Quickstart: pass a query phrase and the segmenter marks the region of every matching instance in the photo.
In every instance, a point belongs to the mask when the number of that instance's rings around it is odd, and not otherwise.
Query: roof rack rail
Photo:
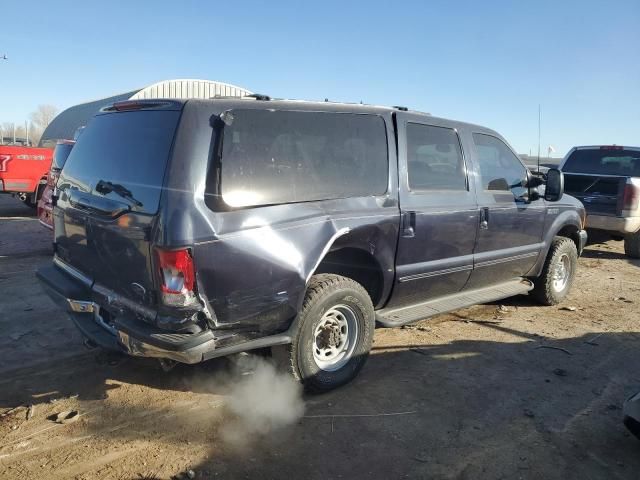
[[[404,106],[399,106],[395,105],[391,108],[401,111],[408,111],[408,107]]]
[[[271,101],[271,97],[264,94],[255,93],[247,95],[244,97],[253,98],[259,101]]]

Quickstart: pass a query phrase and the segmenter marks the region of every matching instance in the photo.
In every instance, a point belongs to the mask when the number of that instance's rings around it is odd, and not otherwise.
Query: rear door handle
[[[483,207],[480,211],[480,229],[487,230],[489,225],[489,208],[487,207]]]
[[[401,228],[402,230],[402,237],[411,238],[415,237],[415,230],[416,212],[412,211],[404,212],[402,214]]]

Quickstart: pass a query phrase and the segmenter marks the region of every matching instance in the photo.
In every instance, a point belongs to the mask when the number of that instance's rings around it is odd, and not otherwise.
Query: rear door
[[[150,292],[154,284],[151,265],[150,241],[158,210],[164,175],[180,113],[179,106],[173,105],[155,110],[142,107],[136,110],[110,112],[96,115],[74,147],[63,169],[57,185],[57,199],[54,215],[56,254],[60,259],[97,283],[127,296],[140,296],[141,292]]]
[[[460,291],[465,286],[473,267],[473,250],[475,245],[478,220],[478,211],[474,187],[467,175],[467,169],[458,131],[447,122],[419,117],[415,120],[401,117],[398,122],[401,222],[401,228],[396,261],[396,280],[393,296],[388,306],[399,306],[413,303]]]
[[[480,210],[480,219],[474,258],[474,270],[469,281],[468,288],[475,288],[498,283],[526,275],[533,266],[543,246],[542,241],[546,210],[543,198],[529,203],[527,197],[528,172],[522,162],[503,140],[494,135],[483,133],[473,133],[472,138],[475,152],[477,198]]]

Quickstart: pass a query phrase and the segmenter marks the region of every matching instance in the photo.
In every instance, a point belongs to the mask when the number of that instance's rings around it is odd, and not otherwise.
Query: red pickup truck
[[[0,144],[0,193],[9,193],[15,195],[31,207],[35,208],[46,182],[52,159],[53,149]]]

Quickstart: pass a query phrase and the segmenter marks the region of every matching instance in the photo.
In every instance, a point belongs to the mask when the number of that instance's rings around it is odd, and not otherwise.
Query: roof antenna
[[[540,149],[541,129],[541,106],[539,103],[538,120],[538,141],[537,162],[537,169],[538,175],[540,172]]]

